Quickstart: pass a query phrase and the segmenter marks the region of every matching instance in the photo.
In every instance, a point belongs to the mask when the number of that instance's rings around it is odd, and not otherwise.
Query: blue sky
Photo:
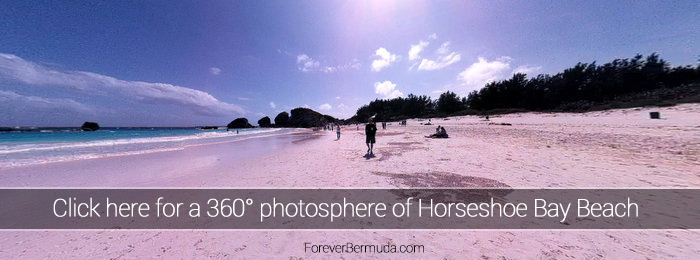
[[[88,1],[49,1],[40,4],[30,1],[4,1],[0,13],[0,111],[0,125],[72,126],[90,120],[109,126],[169,126],[224,125],[236,117],[244,116],[254,123],[265,114],[273,118],[277,113],[303,106],[341,118],[351,117],[358,107],[374,99],[419,94],[435,96],[448,89],[463,95],[483,86],[485,82],[506,78],[516,72],[525,72],[533,76],[540,73],[555,73],[578,62],[600,62],[657,52],[673,65],[695,65],[700,57],[700,1],[385,1]]]

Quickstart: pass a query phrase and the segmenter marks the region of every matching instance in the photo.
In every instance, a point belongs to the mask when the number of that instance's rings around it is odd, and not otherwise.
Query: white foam
[[[223,132],[206,132],[188,136],[166,137],[142,138],[124,139],[106,140],[81,143],[66,143],[49,147],[22,148],[25,150],[32,151],[43,150],[54,150],[68,148],[68,152],[79,148],[89,148],[110,145],[115,142],[121,144],[135,144],[163,142],[169,142],[233,136],[241,136],[241,138],[231,139],[222,142],[240,141],[255,138],[261,138],[284,134],[286,133],[272,134],[268,134],[282,130],[280,129],[265,129],[267,130],[249,131],[240,132],[239,134]],[[171,147],[145,148],[140,148],[135,150],[121,151],[110,151],[108,150],[99,152],[89,151],[78,153],[62,154],[43,156],[33,156],[30,158],[17,158],[4,160],[0,160],[0,169],[59,162],[72,161],[91,159],[120,156],[144,154],[150,153],[182,150],[189,146],[204,145],[202,144],[184,144]],[[135,140],[137,139],[148,139],[146,140]],[[262,135],[253,135],[262,133]],[[216,141],[212,143],[220,143]]]
[[[165,148],[142,150],[123,152],[119,152],[103,154],[96,153],[76,154],[61,156],[55,156],[39,158],[24,159],[20,159],[4,161],[0,161],[0,168],[8,168],[41,164],[59,162],[81,160],[101,158],[117,156],[144,154],[158,152],[173,151],[185,149],[182,147],[174,147],[172,148]]]
[[[5,145],[0,145],[0,154],[9,154],[42,151],[47,151],[63,149],[75,149],[92,147],[111,146],[115,146],[133,144],[164,143],[171,142],[178,142],[192,140],[215,138],[241,136],[279,131],[280,129],[266,129],[262,130],[243,131],[238,134],[232,131],[224,132],[224,131],[196,133],[192,135],[178,136],[154,137],[127,138],[121,139],[111,139],[82,142],[69,142],[51,143],[29,144]]]

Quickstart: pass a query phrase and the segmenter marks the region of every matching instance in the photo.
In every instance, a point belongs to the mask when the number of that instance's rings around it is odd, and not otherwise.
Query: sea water
[[[0,168],[65,161],[106,157],[176,150],[183,149],[188,146],[211,143],[231,141],[238,139],[267,136],[292,131],[288,129],[250,129],[228,130],[224,129],[204,130],[197,128],[182,128],[106,127],[96,131],[81,131],[74,128],[23,128],[3,129],[0,133]]]

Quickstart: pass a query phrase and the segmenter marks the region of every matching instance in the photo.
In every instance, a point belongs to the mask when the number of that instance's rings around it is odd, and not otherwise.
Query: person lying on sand
[[[448,138],[448,134],[446,132],[445,128],[440,126],[439,125],[437,130],[436,128],[436,133],[432,135],[428,136],[424,136],[427,138]]]

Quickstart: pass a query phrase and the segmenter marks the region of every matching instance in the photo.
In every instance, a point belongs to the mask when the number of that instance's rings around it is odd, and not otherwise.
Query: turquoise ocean
[[[185,146],[230,141],[245,138],[263,137],[293,131],[292,129],[232,129],[228,131],[224,129],[205,130],[192,127],[109,127],[101,128],[96,131],[81,131],[75,128],[45,127],[37,128],[3,128],[0,132],[0,168],[13,167],[63,161],[97,158],[112,156],[136,154],[183,149]]]

